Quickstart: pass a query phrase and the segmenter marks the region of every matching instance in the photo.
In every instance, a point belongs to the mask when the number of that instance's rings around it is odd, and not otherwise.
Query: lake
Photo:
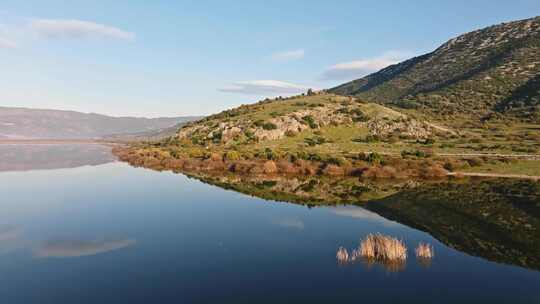
[[[133,167],[116,161],[109,153],[110,147],[91,145],[0,145],[0,190],[1,196],[0,229],[0,303],[271,303],[281,302],[304,303],[540,303],[540,279],[537,243],[540,201],[535,182],[491,185],[489,181],[408,187],[406,192],[390,193],[386,184],[375,198],[353,203],[346,197],[338,204],[325,206],[324,199],[306,197],[294,203],[276,201],[284,187],[279,181],[252,184],[260,192],[236,189],[251,182],[244,180],[231,181],[227,188],[222,181]],[[408,248],[407,262],[396,269],[379,263],[337,263],[336,252],[340,246],[352,249],[358,246],[359,240],[371,233],[382,233],[402,239]],[[433,244],[435,256],[430,262],[416,260],[413,249],[420,241]],[[479,211],[470,203],[466,209],[452,209],[445,203],[489,199],[493,199]],[[445,188],[454,196],[435,195],[436,189]],[[465,193],[478,190],[487,191],[473,197]],[[484,222],[477,214],[492,220]],[[464,193],[461,200],[455,193]]]

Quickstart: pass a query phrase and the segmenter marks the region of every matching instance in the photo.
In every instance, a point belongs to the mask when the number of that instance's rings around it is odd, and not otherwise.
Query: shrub
[[[268,174],[276,173],[278,170],[278,169],[274,161],[270,160],[268,161],[266,161],[263,165],[263,173]]]
[[[314,129],[318,128],[318,126],[315,122],[314,118],[312,116],[308,115],[307,115],[303,117],[302,116],[302,120],[307,123],[310,127],[310,128]]]
[[[321,136],[314,136],[316,137],[309,138],[305,138],[304,141],[310,146],[314,146],[326,143],[327,142],[326,138],[325,138]]]
[[[188,156],[191,158],[204,158],[205,156],[205,151],[202,151],[198,149],[194,149],[196,150],[191,150],[188,152]]]
[[[376,135],[367,135],[366,137],[362,138],[357,138],[351,140],[354,142],[367,143],[371,143],[380,142],[380,137]]]
[[[407,158],[408,156],[412,156],[420,158],[427,158],[433,156],[433,151],[429,150],[403,150],[401,153],[402,158]]]
[[[235,160],[240,160],[241,158],[240,154],[236,151],[227,151],[225,155],[225,159],[234,161]]]
[[[296,132],[292,130],[288,130],[285,132],[285,136],[289,137],[293,137],[297,135],[297,132]]]
[[[370,163],[373,164],[380,164],[383,160],[383,156],[376,152],[371,152],[373,153],[368,154],[365,160]]]
[[[221,142],[222,138],[222,132],[220,131],[221,132],[217,132],[213,133],[212,140],[213,143],[217,144]]]
[[[264,123],[262,127],[265,130],[273,130],[277,129],[277,125],[273,124],[275,123],[268,122],[266,123]]]
[[[423,144],[428,145],[433,145],[435,142],[435,140],[431,138],[427,138],[423,143]]]
[[[328,164],[333,164],[331,165],[341,166],[346,164],[347,162],[347,160],[343,157],[331,157],[326,160],[327,165]]]
[[[265,155],[266,159],[271,160],[276,160],[280,157],[276,153],[269,148],[266,148],[265,151]]]
[[[319,162],[323,160],[322,156],[321,156],[316,153],[309,153],[307,157],[307,160],[314,161],[319,161]]]
[[[263,126],[265,122],[262,120],[258,120],[254,122],[253,125],[257,127],[261,127]]]
[[[481,158],[475,157],[477,158],[472,158],[467,160],[468,164],[472,167],[480,166],[484,164],[484,162]]]

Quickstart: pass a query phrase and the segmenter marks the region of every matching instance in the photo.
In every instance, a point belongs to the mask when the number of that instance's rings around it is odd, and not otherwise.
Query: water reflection
[[[362,298],[365,302],[392,303],[399,298],[406,302],[429,303],[436,299],[445,303],[457,303],[466,299],[488,303],[537,303],[540,272],[494,263],[467,255],[443,245],[428,234],[398,223],[388,224],[356,210],[378,200],[383,205],[395,205],[386,199],[405,191],[416,197],[424,186],[398,182],[393,184],[379,185],[357,180],[321,180],[275,178],[266,183],[267,178],[239,178],[236,182],[215,178],[226,187],[241,189],[249,194],[271,198],[298,198],[299,204],[275,203],[210,186],[184,176],[133,168],[117,162],[96,167],[17,173],[0,173],[0,191],[5,199],[0,199],[0,224],[6,224],[6,240],[0,242],[0,250],[9,243],[17,249],[0,255],[0,271],[7,279],[0,286],[1,303],[153,303],[158,294],[162,303],[267,303],[286,302],[294,298],[296,303],[354,302]],[[359,238],[377,232],[403,239],[411,253],[404,271],[388,273],[398,268],[361,261],[341,267],[335,261],[336,249],[340,246],[351,249],[358,247]],[[434,244],[437,255],[428,272],[411,254],[419,241]],[[458,225],[459,217],[449,219],[465,231],[470,224]],[[516,208],[533,212],[524,200]],[[438,225],[430,225],[430,233],[434,236]],[[357,205],[352,207],[340,205],[339,200]],[[338,215],[328,205],[335,204]],[[432,210],[444,209],[442,203]],[[326,206],[322,208],[308,208],[304,206]],[[420,226],[423,220],[413,218]],[[440,219],[435,213],[430,219]],[[535,234],[527,233],[534,240]]]
[[[21,232],[20,228],[14,225],[13,225],[3,224],[5,225],[0,225],[0,241],[3,241],[10,240],[18,238]]]
[[[305,227],[305,225],[303,221],[299,219],[293,218],[283,218],[274,221],[276,225],[281,226],[279,227],[290,228],[294,229],[303,230]]]
[[[291,202],[310,206],[337,205],[330,210],[335,214],[350,217],[381,221],[379,215],[391,221],[383,221],[391,226],[392,220],[427,232],[445,244],[461,251],[493,261],[535,269],[540,269],[540,183],[526,180],[471,179],[430,182],[396,181],[381,183],[350,178],[321,178],[313,177],[305,178],[277,176],[244,176],[191,174],[191,176],[208,183],[266,199]],[[345,207],[338,204],[350,204]]]
[[[131,246],[135,244],[137,240],[131,239],[117,239],[115,240],[49,240],[34,250],[34,255],[37,257],[47,258],[48,257],[62,258],[73,257],[78,257],[95,255],[110,252]]]
[[[361,207],[353,205],[340,205],[342,206],[331,207],[329,208],[330,212],[339,216],[343,216],[348,217],[360,219],[374,221],[386,226],[393,226],[397,225],[397,223],[389,220],[381,216],[376,213]]]
[[[111,148],[107,146],[95,144],[0,144],[0,171],[20,171],[50,169],[69,168],[73,168],[88,165],[98,165],[108,163],[114,161],[115,159],[111,152]]]

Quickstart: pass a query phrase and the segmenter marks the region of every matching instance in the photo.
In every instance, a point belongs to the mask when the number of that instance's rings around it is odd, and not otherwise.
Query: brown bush
[[[373,178],[396,178],[397,176],[397,171],[394,167],[388,166],[373,166],[366,169],[368,170],[363,171],[362,177]]]
[[[275,162],[270,160],[268,161],[266,161],[263,165],[263,172],[266,174],[271,174],[279,172]]]
[[[184,159],[183,169],[190,171],[198,170],[201,166],[201,160],[197,159],[186,159],[185,161]]]
[[[438,178],[445,177],[448,175],[448,171],[443,168],[440,164],[434,164],[436,165],[429,166],[422,168],[421,172],[420,173],[422,178]]]
[[[326,166],[322,171],[323,174],[328,175],[338,176],[339,175],[344,175],[345,173],[344,169],[336,165],[328,164],[330,165],[326,165]]]
[[[222,155],[221,155],[218,153],[211,153],[210,158],[210,160],[215,161],[222,161],[223,159]]]
[[[250,172],[254,166],[254,164],[250,162],[240,161],[238,161],[233,163],[229,166],[229,170],[236,173],[250,173]]]
[[[175,169],[179,170],[183,168],[184,162],[184,160],[178,159],[167,159],[163,161],[162,162],[163,166],[170,169]]]
[[[152,168],[156,168],[161,167],[161,162],[159,159],[153,158],[146,158],[144,161],[143,166],[145,167]]]
[[[222,160],[218,160],[214,161],[210,159],[208,159],[201,163],[201,170],[212,171],[220,171],[225,169],[225,164]]]
[[[314,175],[317,174],[318,168],[318,166],[313,164],[314,163],[310,162],[300,159],[299,159],[295,161],[295,163],[296,165],[300,174],[310,175]]]
[[[281,160],[277,162],[277,164],[278,172],[286,174],[295,174],[299,173],[299,168],[297,167],[292,163],[284,160]]]

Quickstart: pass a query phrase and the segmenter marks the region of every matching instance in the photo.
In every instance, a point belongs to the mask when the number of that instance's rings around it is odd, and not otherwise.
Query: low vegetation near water
[[[512,153],[507,140],[501,137],[495,146],[485,146],[485,140],[476,135],[474,130],[454,130],[448,127],[415,118],[376,104],[365,103],[354,98],[347,98],[324,93],[308,96],[298,96],[285,99],[266,100],[254,105],[244,106],[215,115],[185,126],[174,136],[167,140],[157,142],[134,144],[127,148],[116,148],[116,154],[123,160],[137,166],[185,171],[228,171],[241,174],[281,174],[362,176],[368,178],[408,178],[413,177],[432,178],[445,177],[449,171],[474,171],[474,168],[489,165],[496,168],[500,164],[509,164],[504,167],[536,167],[540,161],[532,159],[519,159],[500,156],[483,156],[478,153]],[[535,153],[540,142],[533,141],[532,146]],[[475,147],[486,147],[479,150]]]

